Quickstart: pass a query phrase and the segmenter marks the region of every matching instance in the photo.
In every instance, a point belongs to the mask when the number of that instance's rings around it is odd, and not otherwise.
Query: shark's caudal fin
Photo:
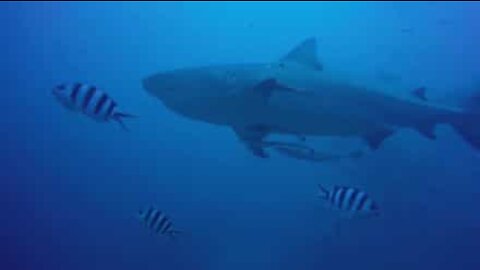
[[[450,123],[461,136],[473,147],[478,150],[480,150],[480,94],[476,93],[465,102],[465,113],[460,115],[455,116]]]
[[[134,118],[138,117],[135,115],[119,112],[115,112],[112,117],[112,119],[118,122],[122,128],[123,129],[126,131],[129,131],[128,127],[127,127],[123,121],[123,118]]]
[[[478,150],[480,150],[480,127],[479,123],[480,119],[480,113],[467,113],[461,117],[457,117],[457,119],[451,123],[455,129],[469,144]]]
[[[317,58],[316,52],[317,46],[315,38],[308,38],[292,50],[284,57],[280,60],[286,62],[295,62],[306,66],[319,71],[323,70],[323,66]]]

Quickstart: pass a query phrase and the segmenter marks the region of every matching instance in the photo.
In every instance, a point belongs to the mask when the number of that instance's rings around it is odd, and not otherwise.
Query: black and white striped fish
[[[138,213],[138,218],[142,224],[144,224],[149,230],[158,235],[166,235],[170,237],[174,237],[181,232],[174,229],[172,223],[170,219],[166,214],[159,210],[154,207],[150,206],[147,210],[140,210]]]
[[[74,111],[79,111],[98,121],[107,122],[113,120],[119,123],[123,129],[127,129],[122,119],[126,117],[135,117],[132,115],[119,111],[117,104],[109,95],[92,85],[77,83],[72,83],[70,84],[61,84],[54,87],[53,92],[54,96],[66,107]]]
[[[319,197],[325,201],[329,205],[351,216],[377,216],[381,213],[377,203],[371,199],[371,197],[365,192],[359,189],[351,187],[338,186],[334,186],[332,190],[328,190],[319,184]]]

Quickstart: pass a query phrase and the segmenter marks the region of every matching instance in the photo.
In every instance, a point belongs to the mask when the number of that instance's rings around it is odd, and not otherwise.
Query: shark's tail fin
[[[127,127],[123,121],[123,118],[135,118],[138,116],[130,114],[121,112],[115,112],[112,117],[113,120],[117,121],[122,128],[123,129],[126,131],[129,131],[128,127]]]
[[[480,113],[474,112],[469,112],[457,118],[451,124],[460,135],[473,147],[478,150],[480,150],[480,124],[479,126],[480,118]]]
[[[473,147],[478,150],[480,150],[480,93],[476,93],[467,100],[464,104],[465,112],[455,117],[451,122],[451,124],[460,135]]]

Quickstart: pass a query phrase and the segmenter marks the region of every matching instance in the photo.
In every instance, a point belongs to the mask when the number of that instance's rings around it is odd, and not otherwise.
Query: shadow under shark
[[[326,73],[316,55],[316,40],[311,38],[303,42],[278,61],[261,64],[238,64],[182,69],[159,73],[143,79],[143,85],[147,92],[161,100],[166,107],[186,117],[218,125],[231,127],[240,139],[254,155],[267,158],[263,142],[268,134],[278,134],[300,136],[319,136],[362,137],[372,150],[377,149],[385,139],[393,134],[397,128],[412,128],[429,139],[435,139],[434,129],[437,124],[450,124],[473,148],[480,149],[480,127],[478,123],[480,112],[431,104],[422,101],[395,97],[340,80]]]

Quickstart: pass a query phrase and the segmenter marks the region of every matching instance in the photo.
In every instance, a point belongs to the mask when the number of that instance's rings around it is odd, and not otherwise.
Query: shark
[[[317,56],[317,43],[315,38],[307,38],[281,58],[265,63],[216,65],[178,69],[159,72],[146,77],[142,80],[143,87],[149,94],[158,99],[169,109],[180,115],[195,120],[231,128],[243,144],[256,156],[264,158],[269,157],[264,148],[272,146],[265,141],[269,135],[278,134],[304,138],[308,136],[349,137],[360,137],[372,150],[378,149],[386,139],[402,128],[411,128],[430,140],[436,139],[435,128],[438,124],[446,124],[451,126],[475,149],[480,149],[480,127],[477,123],[480,115],[479,111],[466,108],[448,106],[427,102],[423,99],[399,97],[346,80],[327,71]],[[421,97],[425,96],[422,89]]]

